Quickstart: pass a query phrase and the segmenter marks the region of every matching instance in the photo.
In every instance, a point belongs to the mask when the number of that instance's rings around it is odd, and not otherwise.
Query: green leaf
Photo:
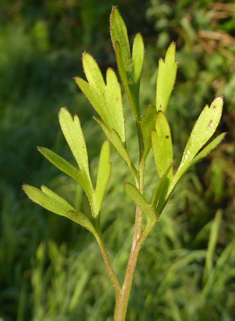
[[[156,108],[154,105],[150,105],[147,109],[145,115],[146,116],[141,116],[140,126],[141,126],[142,133],[144,140],[144,158],[146,158],[152,146],[151,141],[151,132],[155,127],[155,123],[156,115],[157,113]]]
[[[71,210],[67,212],[67,217],[78,224],[82,226],[88,230],[93,234],[96,236],[97,235],[97,231],[95,229],[93,225],[87,216],[80,212],[76,212]]]
[[[142,36],[139,32],[135,37],[134,40],[132,52],[132,63],[133,69],[134,83],[139,84],[140,84],[140,79],[143,65],[144,59],[144,44]]]
[[[99,214],[104,195],[110,176],[111,171],[110,154],[110,145],[108,141],[105,141],[102,146],[99,163],[97,178],[96,187],[94,195],[94,206],[93,210],[94,212],[93,214],[95,218],[98,214]]]
[[[158,111],[156,119],[155,126],[156,131],[152,131],[152,144],[155,162],[158,173],[160,178],[162,177],[169,167],[173,161],[173,155],[171,135],[170,128],[167,120],[164,113],[162,111]],[[168,176],[171,181],[173,177],[173,168],[171,167],[168,173]]]
[[[139,127],[140,116],[139,97],[140,77],[142,69],[144,56],[144,45],[142,37],[140,34],[137,34],[134,40],[132,53],[132,57],[131,57],[129,41],[126,26],[117,8],[118,7],[113,7],[111,14],[110,22],[111,26],[110,27],[111,37],[113,45],[116,55],[119,72],[126,90],[135,120]]]
[[[80,171],[64,159],[52,151],[46,148],[42,147],[38,147],[38,149],[42,154],[45,157],[53,164],[59,169],[71,177],[81,185],[87,196],[90,201],[91,202],[93,195],[93,187],[90,179],[87,177],[86,172],[82,172]]]
[[[56,214],[67,217],[67,212],[72,210],[76,212],[76,210],[64,199],[49,189],[45,186],[41,186],[41,190],[32,186],[28,185],[23,185],[23,189],[29,198],[36,203],[40,205],[46,209]]]
[[[81,171],[85,171],[87,175],[87,177],[90,177],[89,171],[88,158],[87,150],[86,145],[81,127],[79,118],[75,115],[74,120],[66,108],[61,108],[59,115],[59,119],[60,125],[66,140],[76,160]]]
[[[45,186],[41,186],[41,190],[32,186],[28,185],[23,185],[23,189],[29,198],[36,203],[40,205],[46,209],[54,213],[68,218],[72,220],[91,231],[94,235],[96,232],[94,228],[88,217],[87,217],[82,213],[77,211],[64,199]]]
[[[135,186],[130,183],[125,183],[125,190],[128,195],[140,209],[141,209],[148,219],[152,221],[156,221],[156,214],[154,210],[151,205],[151,204],[148,203],[144,197]]]
[[[116,75],[113,69],[108,68],[106,75],[106,79],[107,85],[105,83],[102,75],[98,65],[93,57],[89,53],[84,53],[82,58],[83,64],[83,68],[88,82],[79,77],[75,77],[75,81],[79,87],[83,92],[106,125],[111,129],[115,129],[118,133],[121,138],[122,142],[125,142],[125,137],[124,120],[122,100],[121,89]]]
[[[176,53],[175,43],[171,43],[166,53],[165,59],[165,63],[161,58],[159,61],[158,75],[157,79],[156,98],[156,105],[157,111],[161,110],[165,113],[171,94],[175,83],[177,70]]]
[[[170,187],[168,193],[168,197],[172,193],[177,183],[185,172],[192,166],[198,162],[203,158],[209,154],[222,140],[225,136],[225,132],[220,135],[209,144],[199,153],[199,151],[211,137],[214,133],[219,123],[222,113],[223,101],[222,97],[218,97],[211,104],[210,108],[206,105],[199,117],[194,127],[187,144],[180,164],[178,169],[173,179]]]
[[[175,163],[177,161],[173,161],[168,168],[164,174],[159,181],[155,189],[151,203],[153,208],[156,208],[157,206],[157,214],[160,215],[162,208],[167,196],[168,189],[170,184],[170,180],[168,176],[168,174],[171,169]]]
[[[118,41],[122,49],[122,56],[124,67],[125,70],[129,70],[131,55],[130,51],[130,47],[127,30],[126,26],[117,7],[113,7],[110,18],[110,28],[111,38],[114,49],[115,49],[115,42]]]
[[[112,144],[119,154],[124,161],[125,161],[132,172],[136,179],[138,179],[138,172],[135,167],[132,163],[129,155],[125,146],[121,140],[120,136],[118,134],[114,129],[110,130],[107,127],[103,122],[98,119],[99,118],[94,117],[94,118],[100,125],[108,139]]]
[[[220,142],[225,138],[226,133],[222,133],[209,144],[199,153],[197,154],[191,162],[190,164],[190,168],[192,166],[208,155],[211,151],[215,149]]]
[[[213,135],[219,123],[221,117],[223,105],[223,101],[222,97],[217,97],[212,103],[209,108],[207,104],[201,113],[193,129],[185,149],[180,166],[184,166],[186,164],[190,163],[195,156],[198,152]]]
[[[209,144],[199,153],[197,155],[190,163],[185,165],[186,166],[179,167],[173,179],[170,187],[168,191],[168,195],[167,197],[169,198],[178,182],[181,178],[190,168],[201,160],[208,155],[211,151],[215,149],[219,143],[223,140],[226,134],[227,133],[222,133]]]

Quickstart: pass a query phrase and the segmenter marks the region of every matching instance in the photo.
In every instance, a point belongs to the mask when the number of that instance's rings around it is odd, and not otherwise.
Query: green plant
[[[170,44],[165,57],[165,61],[159,60],[156,94],[156,105],[150,105],[147,109],[145,115],[141,117],[139,102],[140,79],[144,57],[144,44],[141,34],[136,34],[131,55],[129,42],[125,24],[117,8],[114,7],[111,14],[111,37],[116,56],[119,73],[125,88],[136,124],[139,147],[139,162],[138,167],[134,165],[126,147],[125,124],[120,84],[114,70],[108,69],[106,75],[106,84],[96,62],[90,54],[84,52],[82,60],[87,81],[77,77],[75,79],[76,83],[87,97],[101,118],[95,117],[108,139],[102,144],[95,188],[90,174],[87,150],[79,118],[76,116],[72,117],[66,108],[61,109],[59,115],[59,121],[63,133],[78,165],[79,169],[75,167],[54,152],[44,147],[38,147],[39,151],[53,164],[81,185],[89,201],[92,216],[92,220],[82,213],[78,211],[64,199],[43,185],[41,190],[25,184],[23,188],[28,197],[48,210],[71,219],[90,231],[96,238],[116,293],[116,301],[114,315],[114,321],[125,321],[132,282],[139,252],[143,243],[157,222],[175,187],[182,176],[192,166],[203,158],[220,143],[226,134],[224,132],[204,147],[216,130],[221,117],[223,101],[222,97],[215,98],[210,107],[205,106],[194,127],[188,141],[179,166],[174,174],[173,170],[174,160],[170,128],[165,115],[169,99],[175,83],[177,68],[177,63],[175,59],[175,43]],[[135,227],[132,245],[123,285],[121,286],[110,261],[102,236],[100,225],[100,215],[102,202],[111,172],[110,153],[110,142],[126,163],[134,178],[135,185],[129,182],[125,183],[124,187],[126,192],[136,205]],[[147,201],[144,195],[144,183],[146,159],[152,147],[159,179],[154,190],[151,202]]]

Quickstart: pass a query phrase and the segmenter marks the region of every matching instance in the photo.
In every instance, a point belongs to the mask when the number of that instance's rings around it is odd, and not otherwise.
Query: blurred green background
[[[92,117],[95,112],[73,81],[74,76],[84,77],[81,60],[82,53],[88,50],[95,58],[104,73],[107,67],[117,68],[109,34],[109,16],[113,5],[117,5],[127,25],[131,42],[138,31],[142,33],[146,48],[145,61],[141,86],[141,106],[143,113],[148,105],[155,102],[155,89],[158,59],[164,56],[167,48],[172,41],[176,41],[179,66],[176,85],[167,112],[172,131],[175,158],[179,161],[193,125],[204,105],[211,102],[216,96],[223,95],[225,102],[222,120],[217,132],[228,132],[226,138],[215,151],[183,178],[155,228],[144,245],[139,258],[127,317],[127,321],[235,321],[235,98],[235,4],[231,1],[184,0],[172,1],[154,0],[150,1],[134,0],[101,1],[89,0],[1,0],[0,7],[0,207],[0,321],[73,321],[78,320],[97,321],[112,320],[114,301],[114,291],[103,263],[99,249],[90,233],[70,221],[46,211],[27,199],[20,187],[24,182],[38,187],[43,183],[62,196],[89,216],[89,206],[80,188],[69,178],[62,174],[38,153],[36,146],[46,146],[72,162],[71,154],[60,131],[57,114],[61,106],[66,106],[72,114],[77,113],[81,120],[87,142],[91,170],[96,176],[97,160],[104,135]],[[101,223],[107,248],[119,279],[123,279],[133,233],[134,206],[123,190],[124,181],[132,180],[126,166],[112,149],[112,173],[103,205]],[[124,95],[128,147],[133,158],[136,158],[135,129],[125,94]],[[152,153],[148,159],[145,194],[150,198],[157,179]]]

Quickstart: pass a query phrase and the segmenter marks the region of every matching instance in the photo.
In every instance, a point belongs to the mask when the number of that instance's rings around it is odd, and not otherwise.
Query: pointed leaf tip
[[[223,106],[223,97],[219,96],[213,101],[210,106],[206,105],[198,118],[195,124],[187,144],[185,149],[181,163],[181,167],[184,164],[188,164],[195,156],[199,151],[213,135],[219,123],[221,117]]]

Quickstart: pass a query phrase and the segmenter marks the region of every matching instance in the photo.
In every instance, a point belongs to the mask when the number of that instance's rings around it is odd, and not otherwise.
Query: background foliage
[[[235,218],[234,214],[235,204],[235,126],[235,5],[229,1],[188,0],[168,1],[159,0],[145,1],[130,0],[117,2],[88,0],[56,1],[2,0],[0,6],[0,156],[0,206],[1,210],[0,239],[0,320],[9,321],[31,320],[35,321],[112,320],[114,293],[97,245],[89,233],[66,219],[47,212],[27,199],[21,189],[22,182],[38,186],[44,183],[89,215],[88,205],[79,187],[45,160],[36,150],[35,145],[48,147],[68,159],[72,159],[59,128],[57,116],[60,107],[67,106],[70,112],[79,114],[87,141],[91,170],[97,167],[99,150],[104,137],[100,129],[92,119],[93,110],[72,80],[74,76],[84,77],[82,69],[81,56],[84,50],[90,52],[97,60],[103,71],[109,66],[116,69],[108,27],[112,4],[117,5],[127,25],[131,40],[137,32],[143,33],[146,49],[145,62],[141,87],[141,105],[144,111],[147,106],[155,101],[155,88],[158,58],[163,57],[171,40],[176,42],[179,67],[176,85],[169,106],[167,114],[171,126],[176,159],[179,160],[195,120],[206,103],[210,103],[216,95],[224,95],[225,107],[219,132],[228,131],[226,139],[210,156],[186,175],[179,185],[156,227],[147,240],[140,254],[127,319],[131,321],[178,320],[220,320],[229,321],[235,319]],[[123,191],[123,183],[129,179],[127,169],[113,149],[112,157],[113,169],[102,211],[102,228],[108,249],[119,278],[123,279],[133,232],[134,206]],[[151,154],[147,167],[146,191],[150,198],[157,176]],[[135,131],[126,97],[124,97],[128,130],[127,137],[131,139]],[[134,159],[136,142],[132,140],[128,147]]]

